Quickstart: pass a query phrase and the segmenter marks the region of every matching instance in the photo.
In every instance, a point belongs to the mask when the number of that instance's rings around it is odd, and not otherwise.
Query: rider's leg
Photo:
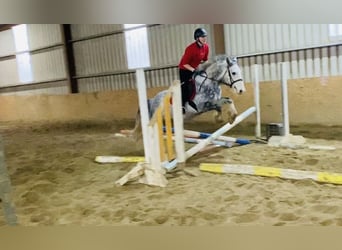
[[[181,85],[182,99],[182,106],[184,107],[187,101],[188,101],[189,91],[188,91],[189,89],[188,84],[189,86],[189,82],[188,81],[184,81],[184,83],[183,81]]]
[[[191,71],[180,69],[179,72],[181,85],[182,99],[183,114],[185,110],[185,105],[189,100],[191,94],[190,91],[191,86],[189,85],[191,84],[190,81],[193,73]]]

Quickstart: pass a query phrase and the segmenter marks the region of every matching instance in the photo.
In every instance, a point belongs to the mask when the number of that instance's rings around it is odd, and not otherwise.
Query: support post
[[[151,159],[150,146],[148,134],[149,114],[147,103],[147,99],[146,82],[145,78],[144,71],[143,69],[137,69],[136,72],[138,96],[139,100],[139,105],[141,117],[141,124],[142,130],[143,140],[145,159],[147,163],[151,163]]]
[[[255,114],[256,116],[256,121],[255,134],[256,138],[261,138],[261,124],[260,105],[260,98],[259,79],[259,67],[256,63],[254,66],[253,64],[254,72],[254,79],[253,83],[254,91],[254,99],[256,110]]]
[[[289,136],[290,132],[289,123],[289,119],[288,102],[288,98],[287,79],[287,68],[285,63],[280,63],[281,69],[281,80],[282,100],[282,108],[283,126],[284,132],[283,136]]]

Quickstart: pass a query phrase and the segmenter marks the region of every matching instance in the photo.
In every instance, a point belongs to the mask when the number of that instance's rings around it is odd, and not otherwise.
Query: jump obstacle
[[[201,132],[189,130],[184,130],[184,135],[185,137],[194,138],[205,139],[211,136],[213,134],[209,133]],[[252,143],[247,139],[230,137],[221,135],[217,139],[222,141],[229,142],[237,143],[241,145],[244,145]]]
[[[232,146],[232,143],[247,144],[251,142],[248,140],[222,136],[227,132],[253,113],[258,112],[256,107],[251,107],[236,117],[235,121],[231,125],[229,122],[212,134],[186,130],[183,127],[183,118],[181,106],[181,94],[179,81],[175,81],[169,89],[167,94],[151,119],[149,120],[147,104],[146,86],[144,72],[141,68],[136,71],[139,101],[145,158],[108,156],[97,156],[94,160],[101,163],[116,162],[137,162],[137,166],[115,183],[122,185],[130,180],[135,179],[143,174],[153,176],[152,178],[140,178],[139,182],[152,185],[165,186],[167,182],[162,176],[165,170],[169,171],[173,169],[178,165],[183,164],[188,159],[205,148],[210,144],[228,147]],[[184,142],[196,143],[197,144],[185,152]],[[192,136],[196,138],[185,137],[186,132]],[[155,181],[151,179],[162,179],[162,181]],[[172,98],[172,105],[170,105],[170,98]],[[170,110],[172,110],[172,120],[171,117]]]
[[[292,135],[290,132],[289,120],[288,99],[287,75],[287,64],[285,63],[280,63],[279,66],[280,66],[281,86],[282,111],[282,119],[283,131],[282,135],[278,136],[271,136],[268,141],[268,145],[270,146],[295,148],[304,146],[306,142],[304,137],[299,135]],[[255,72],[256,75],[259,72]]]
[[[256,138],[261,138],[260,100],[259,93],[258,65],[254,65],[254,77],[253,81],[255,106],[251,107],[239,115],[232,124],[228,123],[213,133],[212,134],[188,130],[183,130],[183,118],[179,111],[181,111],[179,99],[173,103],[174,121],[173,119],[175,130],[171,126],[171,115],[166,110],[170,110],[170,99],[172,94],[167,95],[164,101],[150,121],[145,117],[147,122],[148,134],[147,145],[154,145],[154,148],[144,146],[145,152],[145,158],[141,157],[112,157],[111,162],[139,162],[138,165],[144,161],[153,166],[161,166],[167,170],[171,170],[176,167],[177,163],[183,163],[188,159],[205,148],[208,144],[230,147],[232,143],[249,144],[249,140],[242,139],[225,136],[222,135],[227,132],[253,113],[256,112],[256,123],[255,132]],[[289,179],[310,179],[323,182],[338,184],[342,184],[342,175],[335,173],[316,172],[276,168],[247,165],[241,165],[202,163],[199,168],[203,171],[226,173],[235,173],[284,178]],[[284,128],[284,137],[292,139],[291,143],[294,143],[293,138],[297,138],[290,134],[289,127],[286,70],[285,64],[280,64],[281,74],[283,116]],[[197,143],[197,145],[184,152],[184,142]],[[327,146],[309,146],[307,148],[316,149],[333,150],[334,148]],[[175,155],[173,152],[173,141],[181,145]],[[175,91],[180,96],[179,90],[176,87],[169,92]],[[110,162],[109,158],[103,158],[101,162]],[[180,116],[175,118],[175,113]],[[154,159],[156,155],[160,156],[156,159]],[[174,133],[178,136],[171,136]],[[176,130],[181,133],[176,134]],[[139,99],[141,94],[139,91]],[[180,157],[175,157],[180,154]],[[301,142],[297,140],[296,143]]]
[[[183,126],[183,116],[181,106],[181,93],[179,81],[176,81],[172,84],[160,105],[154,113],[150,120],[147,104],[146,85],[144,73],[145,72],[141,69],[136,70],[139,104],[141,116],[141,123],[144,146],[145,161],[136,163],[138,165],[115,183],[122,185],[133,179],[139,178],[139,182],[151,185],[155,185],[163,187],[168,183],[164,175],[166,166],[170,167],[172,165],[177,163],[181,164],[185,162]],[[172,131],[172,127],[175,127],[174,132]],[[164,129],[166,135],[164,138]],[[172,115],[173,119],[171,119],[171,111]]]
[[[270,167],[236,164],[201,163],[199,167],[201,171],[216,173],[241,174],[269,177],[277,177],[285,179],[298,180],[310,179],[321,183],[342,184],[342,174],[338,173],[319,172],[300,170]],[[310,145],[306,145],[304,146],[305,140],[302,136],[294,136],[290,134],[289,117],[288,105],[287,84],[287,70],[285,62],[280,64],[281,80],[282,104],[282,109],[283,135],[279,136],[272,136],[267,144],[271,146],[296,148],[301,147],[305,147],[315,150],[334,150],[335,148],[330,146]],[[254,65],[255,104],[257,107],[256,137],[261,137],[260,124],[259,87],[258,70],[258,65]]]

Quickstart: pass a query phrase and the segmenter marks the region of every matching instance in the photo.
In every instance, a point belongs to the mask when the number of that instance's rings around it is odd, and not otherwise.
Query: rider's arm
[[[196,71],[194,70],[196,69],[191,66],[192,65],[187,64],[184,64],[183,67],[192,72]]]

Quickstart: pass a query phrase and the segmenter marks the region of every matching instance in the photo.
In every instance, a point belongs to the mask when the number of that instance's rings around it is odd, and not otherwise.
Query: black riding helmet
[[[197,28],[194,32],[194,39],[197,40],[197,38],[202,37],[206,37],[207,35],[207,33],[205,29],[201,28]]]

